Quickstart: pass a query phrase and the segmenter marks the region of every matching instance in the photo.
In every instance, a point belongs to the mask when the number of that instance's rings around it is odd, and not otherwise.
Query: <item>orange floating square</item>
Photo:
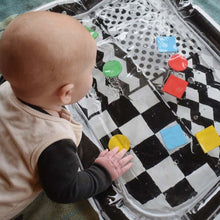
[[[180,99],[183,95],[185,91],[188,84],[188,82],[180,78],[173,75],[170,75],[163,88],[162,91],[170,94],[171,95],[172,95]]]
[[[220,146],[220,138],[217,132],[213,126],[212,125],[195,134],[196,137],[201,146],[203,151],[206,153],[210,151],[219,146]]]

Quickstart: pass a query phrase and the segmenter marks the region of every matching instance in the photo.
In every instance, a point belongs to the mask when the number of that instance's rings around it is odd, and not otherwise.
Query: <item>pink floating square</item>
[[[185,91],[188,84],[188,82],[184,80],[173,75],[170,75],[163,88],[162,91],[170,94],[180,99]]]

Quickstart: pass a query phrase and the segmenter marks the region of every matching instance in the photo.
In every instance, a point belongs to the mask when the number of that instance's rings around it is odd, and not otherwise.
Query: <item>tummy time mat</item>
[[[162,0],[115,0],[113,1],[97,1],[92,4],[81,1],[70,4],[56,6],[50,10],[75,16],[91,33],[96,40],[98,46],[96,67],[93,72],[93,86],[88,95],[77,103],[77,108],[86,120],[97,139],[103,148],[107,148],[110,138],[117,134],[125,135],[130,142],[130,149],[127,154],[133,154],[133,168],[117,180],[108,191],[96,197],[97,203],[105,219],[193,219],[195,213],[200,212],[207,202],[219,194],[219,184],[220,166],[219,162],[220,106],[220,72],[219,57],[203,39],[177,14],[173,5],[170,1]],[[217,133],[214,147],[210,146],[201,147],[200,132],[211,125]],[[182,55],[176,64],[169,60],[175,54]],[[219,212],[217,199],[212,211],[213,216]],[[210,135],[203,133],[202,138],[208,139]]]

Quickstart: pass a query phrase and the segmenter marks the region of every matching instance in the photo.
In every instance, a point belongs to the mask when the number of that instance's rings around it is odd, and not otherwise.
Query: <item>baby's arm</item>
[[[118,151],[119,148],[117,147],[116,146],[113,150],[109,151],[106,149],[105,151],[101,152],[99,156],[95,161],[95,163],[97,163],[101,165],[107,169],[111,176],[113,181],[115,180],[128,170],[130,169],[133,164],[128,162],[133,158],[132,155],[129,155],[125,157],[124,156],[126,152],[126,150],[124,149],[119,152]]]
[[[82,171],[78,171],[79,165],[78,159],[76,155],[76,147],[73,141],[66,139],[57,142],[51,145],[43,151],[39,158],[38,163],[38,167],[39,175],[42,186],[49,198],[56,202],[65,203],[69,203],[88,198],[97,194],[107,189],[115,178],[112,174],[108,167],[100,162],[104,159],[109,162],[118,157],[117,154],[110,154],[106,152],[101,154],[97,159],[97,161],[88,168]],[[117,175],[121,173],[117,171]],[[118,159],[114,160],[118,162]],[[112,169],[112,166],[109,168]]]

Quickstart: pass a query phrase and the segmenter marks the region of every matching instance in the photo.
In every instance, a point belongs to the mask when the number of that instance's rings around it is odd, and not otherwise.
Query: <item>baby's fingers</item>
[[[118,152],[115,156],[115,159],[116,157],[119,161],[122,157],[123,159],[123,157],[126,153],[127,152],[126,149],[122,149],[122,150]]]
[[[116,147],[114,148],[108,152],[108,157],[110,158],[115,157],[115,156],[117,153],[119,149],[119,147]]]
[[[133,163],[129,163],[120,169],[120,172],[119,176],[123,175],[124,173],[130,169],[133,165]]]
[[[119,163],[122,167],[126,164],[132,159],[133,159],[133,156],[131,155],[129,155],[125,157],[120,160]]]

